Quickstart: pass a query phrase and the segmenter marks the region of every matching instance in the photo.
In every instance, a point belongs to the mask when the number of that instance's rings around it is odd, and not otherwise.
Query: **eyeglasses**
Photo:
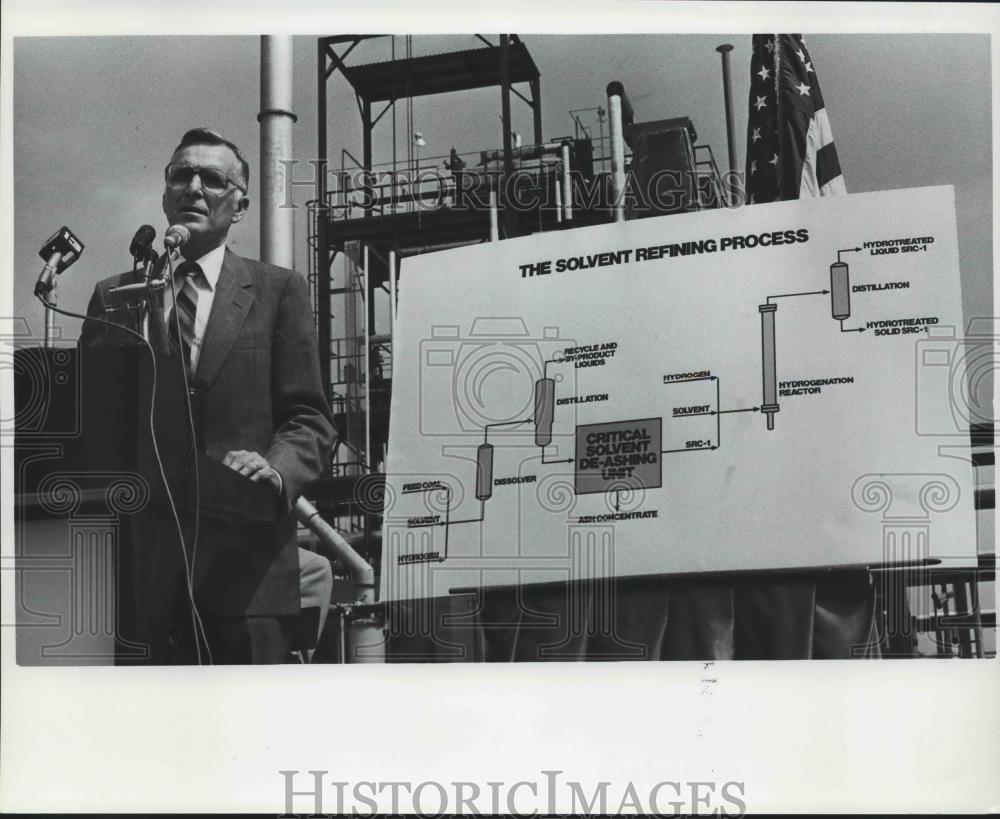
[[[224,193],[231,184],[242,192],[246,194],[246,187],[230,178],[224,171],[218,168],[195,166],[178,163],[171,163],[165,169],[165,183],[171,187],[178,188],[186,188],[196,175],[200,178],[203,188],[210,193],[217,194]]]

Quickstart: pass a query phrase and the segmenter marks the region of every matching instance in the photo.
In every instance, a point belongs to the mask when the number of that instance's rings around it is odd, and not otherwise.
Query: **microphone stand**
[[[34,289],[36,297],[41,297],[44,303],[53,308],[57,308],[57,280],[60,270],[59,266],[64,257],[64,251],[56,249],[55,239],[59,237],[59,233],[50,240],[42,250],[42,255],[48,250],[55,251],[48,257]],[[56,334],[55,319],[55,309],[45,309],[43,348],[51,348]],[[63,227],[63,231],[69,230]]]
[[[153,293],[149,289],[151,269],[159,256],[151,247],[147,252],[140,281],[147,287],[147,297],[139,299],[136,305],[137,311],[137,327],[147,341],[151,340],[147,318],[153,306]]]
[[[54,310],[46,309],[45,316],[43,347],[48,348],[53,347],[53,340],[55,336],[55,320],[56,314]],[[53,306],[57,306],[58,296],[56,284],[56,280],[53,279],[51,288],[45,298]]]
[[[154,250],[150,249],[147,254],[141,275],[134,283],[110,288],[109,293],[113,295],[135,294],[139,296],[136,302],[124,305],[123,309],[134,310],[137,321],[136,330],[148,341],[153,341],[151,328],[156,322],[148,320],[157,307],[162,305],[162,293],[168,284],[170,264],[167,264],[169,251],[161,258]],[[163,262],[158,277],[150,277],[154,268],[161,261]],[[161,335],[165,337],[165,333],[156,333],[157,337]],[[158,349],[165,349],[162,345]]]

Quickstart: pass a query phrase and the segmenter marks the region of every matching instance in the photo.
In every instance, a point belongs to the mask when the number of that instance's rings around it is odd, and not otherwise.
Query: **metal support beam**
[[[531,81],[531,91],[533,115],[534,145],[541,145],[543,141],[542,126],[541,98],[540,91],[540,78]]]
[[[530,106],[532,106],[532,100],[527,97],[511,85],[510,88],[511,92],[525,103]]]
[[[390,100],[378,115],[372,122],[372,126],[376,125],[387,112],[392,108],[395,103],[395,100]]]
[[[504,170],[502,182],[499,193],[499,198],[503,221],[505,238],[509,238],[513,235],[514,215],[507,203],[505,193],[507,185],[507,179],[513,172],[512,139],[510,71],[510,59],[509,55],[510,35],[503,33],[500,37],[500,58],[501,90],[503,137],[503,166]]]
[[[329,68],[325,70],[325,77],[332,75],[335,71],[339,69],[346,75],[347,71],[345,61],[347,57],[360,42],[367,38],[362,37],[354,40],[343,55],[337,55],[333,48],[327,44],[329,41],[320,40],[320,48],[331,61]]]
[[[372,124],[371,115],[372,111],[370,102],[366,100],[362,100],[361,105],[363,120],[363,140],[362,163],[365,170],[370,172],[372,165]]]
[[[332,318],[330,301],[331,279],[331,262],[327,225],[329,214],[326,208],[326,179],[328,155],[327,136],[327,61],[328,53],[326,44],[321,40],[318,46],[317,81],[317,134],[318,144],[317,157],[319,161],[316,178],[317,220],[317,245],[315,265],[319,358],[323,390],[328,399],[332,381],[331,364],[331,324]]]

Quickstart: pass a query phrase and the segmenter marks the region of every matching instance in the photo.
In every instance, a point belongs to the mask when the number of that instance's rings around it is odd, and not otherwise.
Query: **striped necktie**
[[[177,271],[184,279],[183,287],[177,294],[176,301],[168,318],[168,332],[175,351],[180,350],[190,376],[194,374],[191,368],[191,349],[195,336],[195,320],[199,295],[196,284],[203,273],[198,263],[186,261],[179,266]],[[178,323],[179,325],[180,339],[178,339]]]

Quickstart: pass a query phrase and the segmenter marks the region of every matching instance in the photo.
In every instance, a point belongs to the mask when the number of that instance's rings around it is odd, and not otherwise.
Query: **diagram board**
[[[953,386],[964,382],[961,356],[955,354],[962,320],[953,188],[939,187],[813,199],[662,217],[544,234],[407,258],[400,274],[383,536],[382,597],[393,600],[443,595],[457,589],[603,577],[860,565],[975,555],[972,466],[953,449],[968,442],[968,424]],[[902,541],[886,535],[890,520],[913,522]]]

